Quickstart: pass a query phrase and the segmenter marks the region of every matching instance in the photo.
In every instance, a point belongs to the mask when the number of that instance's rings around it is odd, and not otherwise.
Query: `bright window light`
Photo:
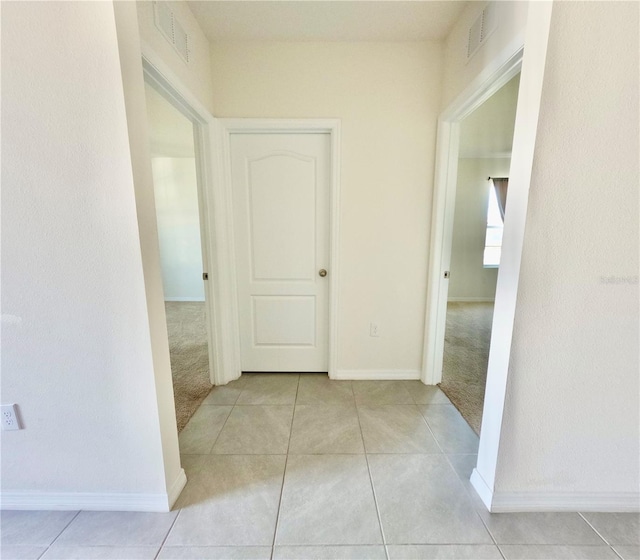
[[[485,240],[485,245],[483,261],[483,266],[487,268],[493,268],[498,267],[500,263],[503,232],[503,220],[501,216],[495,189],[491,185],[489,197],[487,216],[487,224]]]

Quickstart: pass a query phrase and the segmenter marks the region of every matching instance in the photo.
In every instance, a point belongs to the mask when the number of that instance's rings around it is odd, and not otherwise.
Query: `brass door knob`
[[[322,277],[326,277],[327,275],[327,271],[324,269],[320,269],[319,272],[319,276]]]

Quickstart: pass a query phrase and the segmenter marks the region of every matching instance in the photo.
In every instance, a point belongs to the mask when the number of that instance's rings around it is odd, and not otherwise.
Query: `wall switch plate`
[[[379,337],[379,326],[376,322],[371,322],[370,325],[370,336],[373,337]]]
[[[21,428],[18,418],[17,411],[17,404],[12,404],[8,405],[0,405],[2,428],[3,431],[14,430],[20,430]]]

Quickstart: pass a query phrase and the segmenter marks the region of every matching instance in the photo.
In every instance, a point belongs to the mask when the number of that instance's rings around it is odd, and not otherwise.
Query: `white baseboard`
[[[470,478],[471,483],[488,510],[495,513],[534,512],[629,512],[633,513],[640,512],[640,493],[636,492],[618,493],[527,493],[517,492],[493,493],[476,469],[474,469]]]
[[[342,380],[420,380],[420,370],[338,370],[331,376],[331,379]]]
[[[640,512],[640,493],[635,492],[623,493],[514,493],[494,493],[491,511],[495,512],[624,512]]]
[[[165,297],[164,301],[167,302],[203,302],[205,301],[204,297],[199,298],[187,297]]]
[[[448,297],[447,300],[449,302],[494,302],[496,298],[480,297]]]
[[[94,493],[72,492],[39,492],[29,491],[1,492],[0,497],[0,510],[66,510],[155,512],[169,512],[187,482],[185,473],[182,468],[176,480],[172,485],[168,493],[143,494],[139,493]]]

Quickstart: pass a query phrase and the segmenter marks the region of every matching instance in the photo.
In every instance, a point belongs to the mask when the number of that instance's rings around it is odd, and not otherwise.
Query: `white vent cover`
[[[154,0],[154,18],[156,26],[167,40],[171,43],[183,60],[188,63],[189,61],[189,42],[188,35],[175,17],[174,13],[170,6],[169,2],[160,0]]]
[[[469,30],[467,52],[467,60],[471,59],[472,57],[484,43],[489,36],[497,28],[497,19],[495,15],[495,2],[489,2],[482,11],[472,25]]]

